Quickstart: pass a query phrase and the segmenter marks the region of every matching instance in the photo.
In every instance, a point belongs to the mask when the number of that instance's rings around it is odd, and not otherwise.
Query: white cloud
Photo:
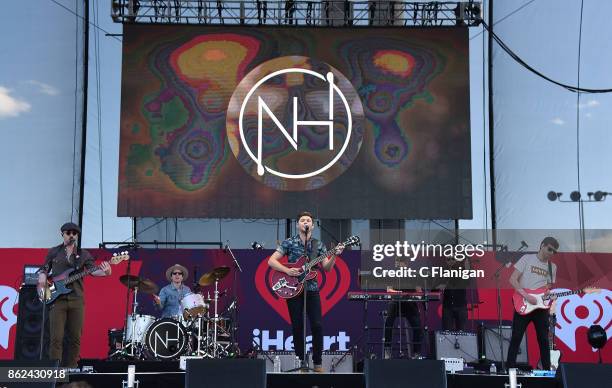
[[[29,83],[27,84],[33,85],[39,88],[39,92],[45,94],[52,96],[58,95],[60,91],[56,88],[48,84],[35,80],[29,80],[25,82]]]
[[[551,122],[552,123],[556,125],[564,125],[565,123],[565,121],[560,118],[557,117],[557,118],[552,119]]]
[[[27,112],[31,109],[31,105],[27,102],[14,97],[10,95],[11,92],[12,91],[4,87],[0,86],[0,119],[10,117],[15,117],[19,116],[22,112]]]
[[[597,107],[598,105],[599,107],[600,103],[598,100],[588,100],[588,101],[584,103],[580,103],[578,106],[580,109]]]

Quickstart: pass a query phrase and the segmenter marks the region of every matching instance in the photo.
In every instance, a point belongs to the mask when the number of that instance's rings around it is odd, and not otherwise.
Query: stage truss
[[[243,25],[279,25],[337,27],[372,26],[445,27],[452,26],[476,26],[480,24],[482,7],[480,2],[469,1],[463,2],[435,2],[369,1],[213,1],[191,0],[111,0],[111,18],[118,23],[156,24]]]

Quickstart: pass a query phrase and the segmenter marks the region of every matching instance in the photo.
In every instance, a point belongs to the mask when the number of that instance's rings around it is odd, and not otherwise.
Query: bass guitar
[[[82,271],[76,272],[72,269],[67,270],[60,274],[47,279],[47,285],[39,294],[39,299],[43,302],[48,305],[54,302],[59,296],[70,293],[74,290],[66,286],[71,283],[84,277],[102,268],[95,266],[90,269]],[[111,259],[108,262],[113,265],[129,259],[129,254],[127,252],[123,252],[119,255],[115,253]]]
[[[291,276],[279,271],[273,269],[269,277],[272,289],[279,297],[287,299],[292,298],[298,295],[302,292],[305,282],[309,280],[314,279],[317,275],[317,271],[312,269],[330,254],[328,252],[309,261],[307,256],[300,257],[296,262],[284,264],[289,268],[298,268],[302,272],[297,276]],[[359,244],[360,240],[358,236],[352,236],[340,244],[346,247]]]
[[[524,291],[528,294],[533,296],[537,299],[535,304],[528,302],[522,295],[515,291],[513,298],[514,307],[516,312],[521,315],[526,315],[537,309],[549,309],[552,302],[555,298],[572,295],[580,293],[589,293],[598,292],[599,289],[590,287],[583,289],[558,292],[553,292],[547,293],[547,288],[531,289],[525,289]]]

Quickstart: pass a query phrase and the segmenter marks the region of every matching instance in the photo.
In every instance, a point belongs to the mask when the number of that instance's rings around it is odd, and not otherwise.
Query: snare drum
[[[139,315],[132,315],[128,320],[127,328],[126,333],[126,342],[139,343],[143,343],[145,334],[148,328],[155,322],[156,318],[152,316],[148,315]]]
[[[199,315],[204,315],[208,310],[209,305],[205,302],[203,296],[197,293],[192,293],[186,295],[181,301],[181,306],[183,310],[183,316],[185,320],[196,318]]]
[[[189,339],[188,333],[181,323],[171,318],[165,318],[157,321],[150,326],[146,333],[145,340],[146,357],[151,360],[174,360],[178,359],[187,352]]]

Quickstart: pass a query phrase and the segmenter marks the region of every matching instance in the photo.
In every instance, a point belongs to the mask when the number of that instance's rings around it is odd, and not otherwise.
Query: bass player
[[[83,279],[79,279],[71,284],[72,292],[58,297],[49,308],[49,328],[50,332],[49,359],[61,361],[61,366],[76,368],[80,350],[80,341],[84,317],[84,296]],[[79,270],[92,270],[96,268],[93,257],[88,251],[78,248],[77,240],[80,233],[79,225],[69,222],[62,225],[60,229],[63,240],[62,244],[54,247],[49,250],[45,260],[45,264],[39,269],[38,282],[39,294],[44,295],[48,274],[57,275],[70,269]],[[109,262],[102,262],[98,269],[91,273],[94,276],[107,276],[111,274],[111,268]],[[63,344],[64,334],[67,338],[67,350],[63,353]],[[65,358],[61,359],[64,353]]]

